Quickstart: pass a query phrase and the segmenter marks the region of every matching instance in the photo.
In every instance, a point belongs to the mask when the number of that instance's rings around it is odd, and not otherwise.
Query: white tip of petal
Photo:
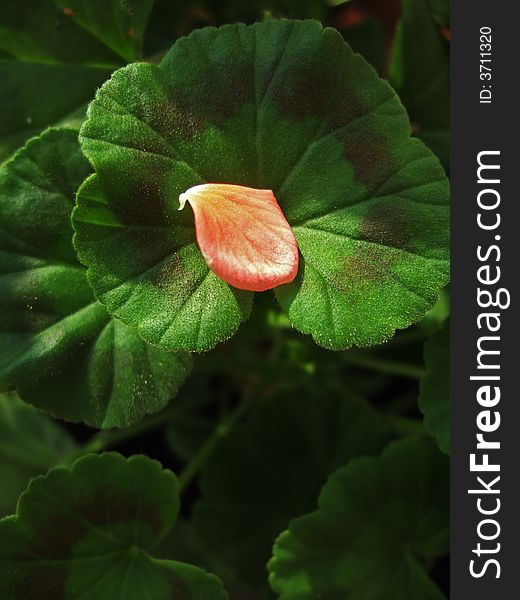
[[[178,210],[180,211],[184,209],[185,205],[188,200],[188,193],[181,193],[179,197],[179,206]]]

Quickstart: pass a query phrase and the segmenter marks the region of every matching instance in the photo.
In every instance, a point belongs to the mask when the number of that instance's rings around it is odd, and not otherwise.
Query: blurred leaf
[[[429,8],[431,13],[434,17],[439,26],[444,27],[449,27],[450,25],[451,13],[451,4],[449,0],[427,0]]]
[[[253,590],[236,581],[231,577],[229,568],[221,563],[219,556],[211,555],[204,546],[197,533],[191,521],[179,519],[169,533],[161,543],[155,553],[160,556],[173,560],[197,565],[202,568],[217,575],[223,580],[225,589],[229,596],[229,600],[266,600],[266,594],[259,591]],[[268,598],[272,598],[268,590]]]
[[[320,489],[332,471],[352,458],[362,455],[378,453],[390,439],[390,434],[376,413],[364,402],[334,388],[323,386],[319,389],[303,386],[285,393],[276,395],[260,403],[250,422],[234,431],[222,441],[203,471],[201,482],[202,499],[196,503],[194,517],[198,532],[210,551],[235,570],[238,579],[253,584],[258,584],[265,580],[265,568],[273,541],[290,519],[313,509]]]
[[[425,363],[427,371],[421,382],[419,401],[419,407],[425,416],[424,423],[426,429],[436,440],[442,451],[449,454],[450,450],[450,323],[449,318],[444,324],[441,329],[434,333],[426,343],[424,349]]]
[[[150,346],[140,339],[134,330],[111,318],[101,304],[95,300],[86,279],[86,271],[77,261],[72,245],[72,230],[70,219],[76,189],[91,170],[77,143],[77,132],[72,130],[49,130],[40,137],[32,140],[0,169],[0,382],[10,388],[16,388],[22,399],[59,417],[105,428],[125,426],[164,407],[175,393],[191,368],[191,358],[185,354],[175,354]]]
[[[366,19],[359,23],[340,30],[344,38],[354,51],[360,53],[380,74],[383,70],[385,65],[385,59],[386,33],[383,24],[379,21],[375,19]]]
[[[403,14],[396,37],[390,75],[391,82],[399,94],[408,112],[417,134],[438,156],[447,170],[449,170],[450,150],[450,73],[449,42],[441,36],[441,31],[430,8],[435,5],[436,14],[440,16],[439,7],[447,4],[446,0],[403,0]]]
[[[437,302],[425,316],[425,318],[421,321],[420,326],[431,333],[439,328],[450,315],[450,290],[448,286],[442,290]]]
[[[131,62],[140,58],[144,34],[153,5],[155,0],[54,0],[54,4],[67,16],[89,37],[92,45],[92,38],[102,44],[125,62]],[[41,24],[36,23],[34,29],[41,28]],[[85,51],[85,46],[81,45],[81,50]],[[47,0],[47,5],[52,3]]]
[[[279,537],[274,548],[274,556],[269,565],[271,584],[281,600],[361,600],[385,598],[393,600],[442,600],[444,596],[426,574],[427,561],[447,552],[449,540],[449,462],[426,437],[403,439],[389,446],[381,457],[354,460],[333,475],[322,490],[317,511],[292,521],[288,530]]]
[[[117,453],[89,455],[75,462],[71,469],[54,469],[46,476],[34,480],[20,500],[17,515],[0,520],[0,594],[3,600],[26,598],[65,600],[79,598],[90,600],[124,598],[128,600],[151,598],[155,600],[225,600],[227,596],[217,578],[189,564],[154,558],[151,551],[169,531],[176,519],[179,507],[179,499],[176,479],[171,472],[163,470],[159,463],[138,455],[127,460]]]
[[[195,371],[194,376],[189,378],[186,385],[176,400],[174,411],[168,421],[168,427],[165,434],[166,441],[176,456],[186,461],[190,459],[214,431],[217,421],[211,410],[211,404],[217,400],[212,393],[212,382]]]
[[[0,397],[0,482],[0,516],[13,513],[16,508],[16,503],[21,492],[25,490],[30,479],[45,472],[75,454],[77,447],[70,435],[46,415],[25,404],[14,393],[2,393]]]
[[[327,0],[249,0],[245,2],[241,0],[202,0],[201,5],[220,23],[226,23],[239,21],[249,23],[260,19],[266,15],[270,16],[300,19],[308,19],[325,20],[329,6]]]
[[[2,119],[0,126],[0,161],[6,158],[27,139],[51,124],[73,125],[99,85],[106,80],[114,69],[140,57],[143,33],[154,0],[35,0],[20,2],[16,0],[3,0],[0,5],[0,112]]]

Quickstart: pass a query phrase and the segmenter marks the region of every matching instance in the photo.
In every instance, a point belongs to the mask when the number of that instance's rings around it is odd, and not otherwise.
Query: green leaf
[[[249,422],[234,431],[222,441],[203,471],[201,482],[203,497],[195,506],[195,522],[201,538],[213,553],[235,570],[240,580],[256,585],[265,581],[265,569],[274,539],[286,526],[290,518],[298,516],[314,509],[319,491],[332,471],[352,458],[380,452],[390,438],[389,432],[373,409],[361,400],[329,386],[322,386],[318,390],[310,384],[291,392],[279,393],[261,403]]]
[[[439,26],[444,27],[450,27],[451,13],[451,3],[447,0],[428,0],[428,5],[431,13],[434,17]]]
[[[26,3],[15,0],[4,0],[0,5],[0,112],[2,119],[0,126],[0,161],[6,158],[27,139],[51,124],[76,124],[76,119],[82,118],[86,104],[93,96],[97,87],[105,81],[113,70],[140,57],[143,33],[154,0],[32,0]]]
[[[93,175],[80,188],[77,198],[78,205],[73,214],[73,220],[77,232],[75,246],[82,264],[90,264],[100,247],[110,256],[111,272],[101,272],[92,267],[89,271],[89,281],[97,296],[110,312],[129,325],[138,325],[139,334],[150,342],[171,350],[179,349],[201,351],[211,348],[220,340],[230,337],[249,314],[252,297],[251,293],[233,289],[209,270],[194,240],[193,226],[170,226],[152,222],[142,226],[124,225],[108,207],[97,176]],[[141,190],[135,189],[133,200],[141,202]],[[154,200],[145,189],[144,194],[153,204]],[[151,217],[156,221],[160,218],[158,214]]]
[[[134,330],[111,318],[101,304],[95,300],[86,279],[86,271],[77,261],[72,245],[72,230],[70,219],[76,189],[89,172],[89,165],[79,149],[76,130],[50,130],[32,141],[0,169],[0,381],[4,386],[17,389],[22,399],[59,417],[105,428],[127,425],[165,406],[175,393],[191,368],[189,355],[170,353],[143,342]]]
[[[168,422],[168,426],[165,432],[165,440],[175,456],[188,463],[214,431],[216,418],[213,409],[217,406],[222,406],[228,398],[223,399],[215,394],[215,382],[213,378],[204,376],[198,369],[195,376],[189,378],[175,402],[175,409]]]
[[[75,218],[76,245],[81,261],[89,267],[90,284],[108,311],[137,328],[147,341],[172,349],[206,350],[232,335],[248,313],[252,295],[229,287],[209,271],[196,245],[192,214],[178,211],[178,196],[190,187],[205,182],[229,183],[272,190],[295,233],[302,257],[300,274],[296,281],[275,291],[296,329],[312,335],[320,345],[335,349],[379,343],[420,318],[432,305],[448,277],[448,184],[439,162],[421,142],[410,137],[410,124],[396,95],[358,55],[354,55],[338,33],[311,21],[269,21],[251,26],[235,25],[199,30],[177,42],[159,66],[135,64],[116,72],[98,93],[80,134],[81,146],[97,171],[97,179],[82,190]]]
[[[449,18],[449,10],[441,11],[450,3],[445,0],[404,0],[402,18],[398,28],[392,59],[390,78],[401,98],[409,114],[417,134],[439,157],[447,169],[449,169],[450,153],[450,56],[448,41],[442,37],[439,22]]]
[[[424,415],[424,424],[426,429],[436,440],[441,450],[449,455],[450,448],[450,323],[449,318],[444,324],[441,329],[434,333],[425,344],[424,349],[425,363],[427,371],[421,381],[419,400],[419,406]]]
[[[169,600],[225,600],[227,596],[217,578],[189,564],[156,558],[151,554],[153,549],[169,531],[177,517],[179,502],[176,478],[171,472],[162,469],[160,463],[138,455],[127,460],[115,452],[102,455],[89,455],[75,462],[71,469],[58,468],[33,481],[19,502],[17,515],[0,520],[0,596],[5,600],[28,598],[63,600],[73,599],[94,600],[111,598]]]
[[[446,552],[448,547],[449,495],[449,462],[426,437],[408,438],[394,443],[378,458],[362,458],[354,461],[334,474],[323,489],[316,512],[292,521],[288,530],[279,537],[274,548],[274,557],[269,564],[271,584],[281,600],[344,600],[361,600],[387,598],[394,600],[442,600],[444,596],[426,574],[425,563]]]
[[[141,54],[144,32],[155,0],[54,0],[54,4],[64,12],[69,14],[74,23],[85,32],[88,36],[100,41],[107,48],[126,62],[131,62],[137,60]]]
[[[76,445],[68,433],[54,422],[46,415],[21,402],[14,393],[0,394],[0,480],[2,484],[0,488],[0,516],[13,513],[19,496],[26,487],[30,479],[45,472],[73,455],[77,450]]]

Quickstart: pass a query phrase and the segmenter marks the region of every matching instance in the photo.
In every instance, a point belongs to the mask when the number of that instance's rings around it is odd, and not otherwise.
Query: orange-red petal
[[[295,237],[271,190],[260,190],[231,184],[203,184],[191,188],[179,197],[181,211],[188,201],[194,212],[197,241],[201,252],[210,269],[218,276],[236,288],[253,291],[263,291],[294,280],[298,269],[298,250]]]

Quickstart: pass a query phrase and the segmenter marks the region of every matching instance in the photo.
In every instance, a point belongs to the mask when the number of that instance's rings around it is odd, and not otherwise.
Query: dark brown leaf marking
[[[300,120],[311,117],[315,117],[326,120],[328,132],[344,125],[362,115],[364,111],[363,105],[352,87],[347,86],[338,73],[332,69],[330,58],[326,61],[320,57],[306,64],[288,64],[283,75],[279,77],[273,87],[272,93],[272,99],[277,102],[283,115]]]
[[[342,138],[344,158],[353,166],[355,180],[371,189],[375,189],[385,181],[396,168],[390,141],[381,133],[374,128],[361,127],[357,130],[349,132]]]
[[[396,257],[381,249],[366,247],[345,258],[341,266],[337,280],[342,290],[349,291],[356,291],[375,283],[379,283],[387,278],[387,273],[396,261]]]
[[[152,160],[146,180],[135,181],[135,177],[131,178],[125,178],[125,172],[122,173],[122,181],[124,192],[126,199],[124,203],[120,204],[113,204],[113,209],[119,220],[130,225],[159,225],[165,223],[167,212],[162,183],[164,175],[162,165],[158,166],[156,162]]]
[[[160,533],[162,525],[160,515],[152,508],[142,504],[142,499],[137,496],[129,496],[121,493],[121,491],[108,484],[92,490],[92,499],[85,503],[81,503],[52,516],[44,526],[36,530],[27,545],[29,554],[36,554],[48,560],[62,560],[70,557],[74,546],[88,533],[89,529],[87,523],[94,527],[102,527],[126,523],[133,523],[137,513],[140,520],[148,525],[153,532]],[[77,519],[66,511],[72,511],[76,514],[80,515],[81,519]]]
[[[88,530],[86,526],[77,520],[70,517],[65,514],[58,514],[53,516],[49,522],[44,525],[41,529],[36,530],[34,535],[28,544],[28,553],[35,554],[47,560],[64,560],[70,557],[72,547],[86,534]]]
[[[29,560],[24,566],[26,573],[23,583],[17,578],[13,578],[12,592],[16,600],[60,600],[65,597],[65,584],[66,574],[63,568],[56,565],[42,566],[33,561],[35,555],[49,561],[67,560],[72,557],[74,547],[89,532],[89,527],[83,521],[94,527],[103,527],[116,524],[127,523],[133,526],[137,513],[141,522],[146,523],[153,532],[158,533],[163,529],[160,515],[153,508],[142,504],[142,499],[136,496],[128,496],[123,494],[109,484],[93,490],[92,499],[88,503],[80,504],[70,509],[81,516],[79,520],[64,512],[53,516],[45,526],[36,530],[27,544],[27,551],[19,553],[16,559],[22,562]]]
[[[177,600],[184,600],[188,598],[189,592],[185,581],[180,577],[171,571],[169,569],[166,573],[168,580],[171,594],[171,598],[175,598]]]
[[[361,235],[364,240],[382,245],[400,249],[409,249],[410,243],[413,239],[416,233],[417,225],[416,217],[409,211],[403,207],[401,203],[389,199],[372,205],[363,219],[361,225]]]
[[[170,290],[178,293],[179,283],[180,281],[187,282],[187,284],[181,286],[191,289],[197,281],[198,279],[197,275],[185,265],[181,257],[177,254],[173,254],[163,266],[157,275],[155,282],[156,287],[167,292]],[[172,284],[175,288],[172,290]]]
[[[223,62],[218,68],[210,72],[201,72],[196,74],[196,79],[172,85],[170,94],[171,104],[169,108],[164,107],[158,117],[163,119],[164,125],[182,139],[190,140],[205,129],[209,124],[219,127],[227,120],[235,115],[241,109],[243,105],[254,100],[254,75],[251,63],[237,64],[234,57],[224,57]]]
[[[195,105],[193,100],[187,91],[178,89],[171,93],[170,99],[148,104],[145,108],[145,120],[150,123],[154,129],[167,132],[169,140],[173,140],[177,137],[186,140],[192,140],[199,132],[203,131],[210,121],[208,114],[203,110],[199,110]]]

